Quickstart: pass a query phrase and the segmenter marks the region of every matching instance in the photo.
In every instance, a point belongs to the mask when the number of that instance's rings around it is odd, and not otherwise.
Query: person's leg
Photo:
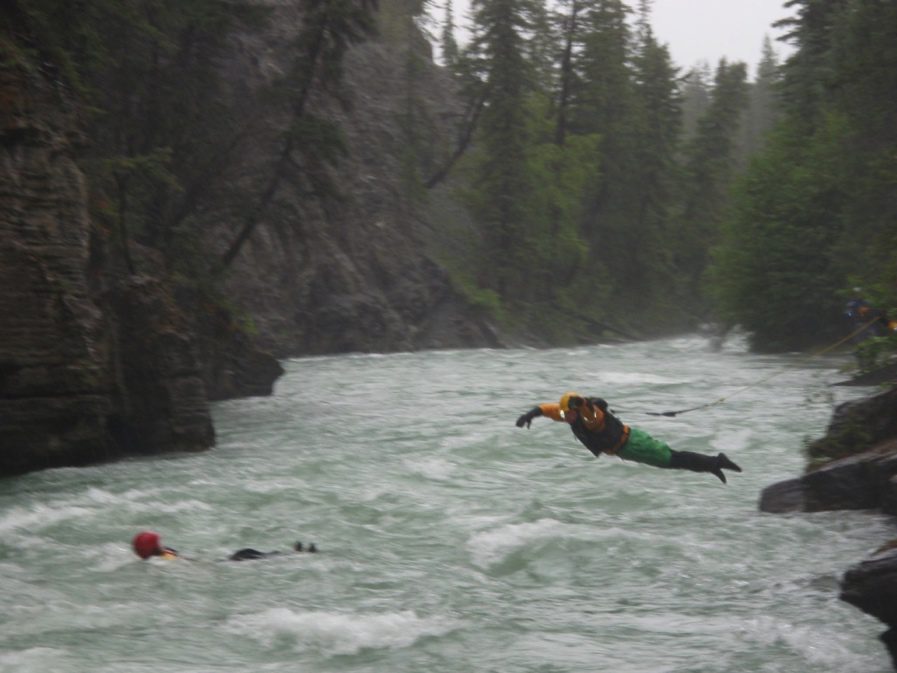
[[[685,451],[673,451],[669,467],[675,469],[684,469],[697,472],[709,472],[718,477],[724,483],[728,482],[723,472],[723,468],[741,472],[741,468],[732,461],[723,453],[713,456]]]
[[[631,428],[629,439],[617,454],[623,459],[662,468],[677,469],[684,469],[692,471],[713,473],[725,484],[727,479],[721,469],[728,469],[741,472],[741,468],[721,453],[716,456],[712,456],[686,451],[677,451],[670,448],[666,443],[654,438],[646,432],[636,428]]]
[[[673,451],[667,444],[654,438],[646,432],[630,426],[630,437],[617,454],[622,459],[662,468],[671,468],[671,458]]]

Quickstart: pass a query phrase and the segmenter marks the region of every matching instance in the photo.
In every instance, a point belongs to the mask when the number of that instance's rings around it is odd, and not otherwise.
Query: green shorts
[[[647,433],[631,426],[629,438],[617,453],[622,459],[663,468],[669,467],[673,450],[665,443],[655,439]]]

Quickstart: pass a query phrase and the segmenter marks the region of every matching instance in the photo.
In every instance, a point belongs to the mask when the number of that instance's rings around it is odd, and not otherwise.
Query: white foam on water
[[[0,518],[0,533],[7,534],[17,530],[32,532],[37,529],[54,525],[61,522],[88,516],[94,514],[90,508],[69,505],[61,506],[53,506],[42,504],[37,504],[30,508],[14,507],[6,511]]]
[[[569,535],[572,527],[553,519],[541,519],[537,521],[514,524],[506,524],[496,528],[476,533],[469,540],[467,545],[471,552],[475,564],[481,567],[487,567],[501,560],[518,549],[546,540]]]
[[[821,629],[817,626],[796,624],[779,618],[764,616],[746,621],[742,624],[742,637],[759,644],[766,648],[783,647],[794,652],[809,664],[831,670],[839,670],[845,673],[864,673],[877,670],[875,662],[884,662],[885,658],[880,650],[869,649],[868,658],[848,647],[846,634],[842,635],[839,631]]]
[[[443,635],[455,629],[458,625],[451,620],[443,618],[422,618],[411,611],[371,614],[322,612],[300,612],[286,608],[273,608],[256,614],[235,616],[228,620],[226,627],[228,631],[249,637],[269,647],[284,639],[290,640],[298,651],[313,649],[329,655],[351,655],[365,649],[395,649],[409,647],[422,637]]]
[[[598,370],[584,375],[588,378],[595,380],[597,385],[604,387],[608,385],[675,385],[688,384],[693,381],[680,378],[674,378],[645,372],[633,371],[614,371]],[[582,394],[587,395],[591,394],[600,395],[600,391],[591,393],[583,389]],[[608,399],[609,404],[613,407],[613,400]]]
[[[57,648],[40,646],[24,650],[4,652],[0,650],[0,670],[4,673],[32,673],[57,671],[63,669],[67,656],[67,651]]]
[[[735,459],[735,454],[741,450],[749,448],[756,440],[756,434],[753,430],[745,428],[713,437],[710,441],[710,445],[714,451],[721,452],[728,451],[734,454],[729,457]]]
[[[418,474],[428,479],[439,481],[443,481],[448,479],[456,472],[456,467],[450,461],[437,457],[433,457],[419,460],[406,460],[404,463],[409,472]]]
[[[390,672],[547,671],[637,673],[762,671],[766,673],[884,673],[891,669],[876,620],[837,600],[838,582],[844,571],[894,535],[891,519],[866,512],[770,515],[756,511],[760,489],[801,472],[803,438],[823,433],[834,404],[861,395],[858,390],[834,387],[808,406],[807,390],[816,391],[828,365],[809,368],[789,357],[744,357],[709,352],[701,339],[575,349],[442,353],[291,361],[273,396],[215,404],[219,447],[203,455],[142,460],[36,474],[0,484],[0,673],[147,673],[161,669],[189,673]],[[746,470],[723,487],[712,476],[656,469],[605,457],[598,462],[560,426],[542,420],[525,432],[513,427],[517,416],[537,402],[555,400],[568,387],[621,404],[621,417],[679,449],[726,453]],[[139,561],[128,546],[134,532],[155,529],[192,562]],[[322,554],[290,555],[244,564],[224,561],[236,547],[282,548],[293,539],[315,540]],[[686,416],[645,418],[638,413],[694,406],[725,397],[731,399]],[[320,403],[349,392],[346,405]],[[771,374],[776,379],[740,390]]]
[[[297,479],[285,479],[281,478],[273,479],[264,479],[256,478],[251,480],[247,480],[241,483],[241,488],[248,492],[260,494],[275,494],[279,493],[292,492],[298,489],[303,489],[307,487],[307,482]]]

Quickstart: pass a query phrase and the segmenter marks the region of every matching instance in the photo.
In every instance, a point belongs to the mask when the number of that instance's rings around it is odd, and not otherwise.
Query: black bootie
[[[717,461],[720,467],[726,469],[732,470],[736,472],[742,472],[741,468],[727,457],[724,453],[719,453],[717,457]]]
[[[716,456],[712,456],[686,451],[673,451],[671,459],[670,467],[676,469],[684,469],[697,472],[708,472],[713,474],[724,483],[728,483],[726,477],[721,468],[733,469],[740,472],[740,468],[722,454]]]

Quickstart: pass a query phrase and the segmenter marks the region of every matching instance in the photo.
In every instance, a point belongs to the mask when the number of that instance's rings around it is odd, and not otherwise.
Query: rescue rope
[[[729,394],[711,402],[695,407],[673,411],[657,412],[639,412],[648,415],[655,416],[674,417],[678,415],[715,406],[729,400],[732,397],[745,391],[755,387],[783,373],[788,370],[779,370]],[[855,331],[833,344],[815,353],[811,353],[808,357],[812,359],[823,355],[837,348],[855,337],[867,329],[879,319],[876,317],[861,326]]]

